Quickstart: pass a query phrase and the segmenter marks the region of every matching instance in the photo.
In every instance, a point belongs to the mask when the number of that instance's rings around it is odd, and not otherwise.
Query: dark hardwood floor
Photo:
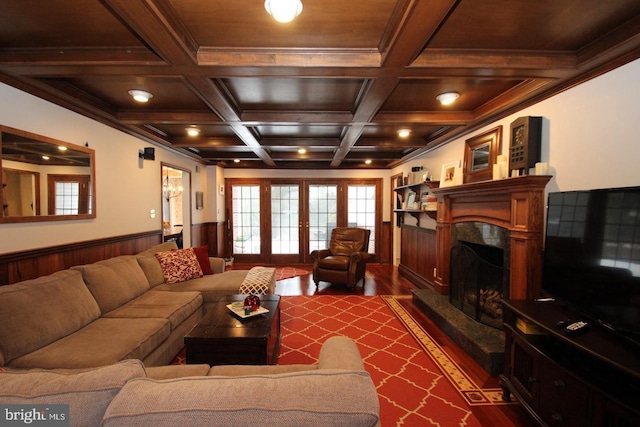
[[[311,273],[288,279],[278,281],[276,287],[276,293],[283,296],[304,295],[362,295],[366,296],[385,295],[411,295],[411,290],[419,288],[398,273],[397,267],[389,264],[367,264],[367,273],[365,278],[364,285],[359,284],[353,292],[343,285],[335,285],[323,282],[316,288]],[[483,388],[499,388],[498,378],[490,376],[484,369],[467,354],[420,310],[414,305],[411,299],[401,300],[402,304],[421,325],[473,380],[479,386]],[[472,411],[483,426],[520,427],[532,427],[536,425],[519,405],[487,405],[473,407]],[[247,269],[252,265],[234,264],[233,269]],[[295,267],[311,272],[311,265],[296,265]]]

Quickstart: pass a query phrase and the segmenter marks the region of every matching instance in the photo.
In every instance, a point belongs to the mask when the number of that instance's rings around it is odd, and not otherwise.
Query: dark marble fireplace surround
[[[429,289],[415,290],[413,298],[415,303],[446,333],[490,374],[495,376],[502,373],[504,364],[504,332],[500,329],[480,323],[456,308],[450,302],[450,273],[451,251],[460,238],[457,224],[474,223],[489,224],[497,227],[493,233],[505,242],[504,266],[508,275],[506,292],[511,299],[535,299],[540,295],[544,219],[544,190],[551,176],[523,176],[500,180],[479,182],[432,190],[438,200],[436,232],[436,244],[437,272],[433,290]]]

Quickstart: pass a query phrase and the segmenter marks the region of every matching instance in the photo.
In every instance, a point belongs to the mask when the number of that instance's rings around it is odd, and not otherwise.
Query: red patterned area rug
[[[311,271],[299,268],[293,267],[277,267],[276,270],[276,281],[287,279],[311,273]]]
[[[315,363],[322,343],[328,338],[335,335],[346,335],[356,342],[363,358],[366,370],[370,373],[378,391],[381,408],[381,425],[388,426],[481,426],[471,410],[472,405],[502,405],[501,389],[481,389],[464,372],[414,320],[398,302],[398,298],[412,298],[408,296],[399,297],[389,296],[283,296],[281,302],[282,317],[281,324],[282,340],[277,364]]]

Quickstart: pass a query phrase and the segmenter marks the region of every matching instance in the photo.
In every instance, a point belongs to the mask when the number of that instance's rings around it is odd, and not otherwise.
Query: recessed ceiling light
[[[145,103],[149,101],[153,96],[151,93],[141,90],[129,90],[128,92],[133,98],[135,100],[138,102]]]
[[[304,148],[298,148],[297,152],[300,154],[304,154],[308,151]]]
[[[409,136],[411,132],[411,130],[409,129],[401,129],[397,131],[399,137],[405,138]]]
[[[67,151],[68,148],[65,146],[58,146],[58,150],[61,151]]]
[[[42,158],[44,160],[50,160],[50,157],[45,155],[43,155]]]
[[[370,159],[366,159],[365,161],[365,165],[366,164],[368,165],[372,163],[372,160]]]
[[[234,163],[239,163],[240,161],[240,159],[234,159],[234,161],[233,159]]]
[[[441,104],[444,105],[449,105],[453,103],[460,95],[459,93],[455,92],[447,92],[441,94],[436,97]]]
[[[189,136],[194,137],[198,136],[200,133],[200,129],[194,126],[192,126],[187,128],[186,127],[186,131]]]
[[[302,2],[299,0],[265,0],[264,6],[267,12],[277,21],[283,23],[287,23],[291,21],[301,13],[303,8]]]

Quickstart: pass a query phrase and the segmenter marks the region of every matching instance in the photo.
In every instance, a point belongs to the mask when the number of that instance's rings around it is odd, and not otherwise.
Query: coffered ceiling
[[[265,12],[263,0],[2,0],[0,11],[0,80],[148,141],[167,146],[210,165],[229,167],[303,168],[391,168],[481,126],[574,85],[640,57],[640,0],[302,0],[305,9],[291,24],[280,24]],[[146,105],[134,102],[127,92],[132,89],[146,90],[154,95]],[[447,90],[461,93],[456,103],[442,107],[435,97]],[[185,129],[194,125],[201,130],[198,137],[187,137]],[[396,136],[400,127],[412,130],[408,139]]]

